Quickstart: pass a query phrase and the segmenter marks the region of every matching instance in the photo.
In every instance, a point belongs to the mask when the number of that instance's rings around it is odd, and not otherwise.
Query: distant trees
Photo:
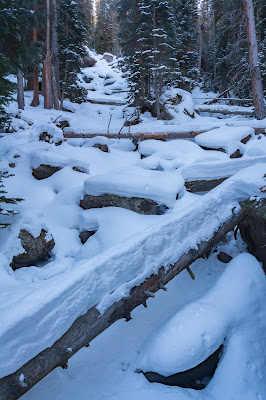
[[[166,88],[177,85],[189,88],[191,80],[196,77],[197,43],[196,35],[197,23],[197,15],[196,2],[191,0],[175,0],[171,1],[157,0],[138,0],[132,1],[120,0],[118,11],[120,26],[121,49],[124,57],[124,68],[131,73],[128,78],[131,89],[131,100],[141,112],[149,109],[160,119],[159,97]]]

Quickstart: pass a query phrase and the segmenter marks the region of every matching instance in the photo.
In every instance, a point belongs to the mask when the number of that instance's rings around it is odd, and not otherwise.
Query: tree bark
[[[51,17],[52,15],[51,24],[51,28],[52,38],[51,42],[52,56],[52,61],[51,59],[52,64],[51,68],[52,86],[53,99],[54,103],[54,108],[58,110],[60,109],[59,100],[59,92],[60,88],[59,81],[59,68],[58,51],[59,53],[58,47],[58,43],[57,20],[57,0],[51,0]]]
[[[157,54],[157,47],[155,29],[156,31],[156,13],[155,4],[153,1],[153,44],[154,50],[153,48],[154,66],[154,82],[155,100],[156,112],[156,116],[158,120],[161,119],[160,112],[159,96],[158,77],[158,73]]]
[[[40,104],[39,101],[39,72],[37,67],[36,67],[33,72],[33,90],[34,94],[33,95],[33,99],[31,105],[32,107],[36,107]],[[33,28],[33,43],[37,43],[38,41],[38,33],[36,28]]]
[[[18,87],[17,94],[17,98],[18,108],[22,110],[24,110],[25,103],[24,102],[24,83],[23,74],[21,70],[18,70],[17,77],[17,83]]]
[[[204,26],[205,20],[205,0],[203,0],[199,20],[199,50],[198,69],[198,80],[200,80],[202,64],[203,43]]]
[[[101,315],[96,307],[89,309],[87,313],[76,320],[65,334],[56,342],[51,347],[46,349],[29,361],[18,370],[12,374],[0,379],[0,400],[15,400],[19,398],[55,368],[60,366],[65,370],[69,359],[84,346],[88,347],[91,341],[115,322],[120,319],[125,318],[128,322],[131,318],[131,311],[141,304],[147,307],[146,302],[149,297],[154,297],[154,293],[161,289],[166,290],[165,285],[178,274],[197,259],[203,256],[222,240],[226,234],[248,215],[249,210],[245,209],[231,216],[214,234],[210,240],[202,242],[195,248],[182,255],[178,261],[167,269],[160,267],[157,274],[152,275],[146,279],[139,285],[132,288],[128,296],[115,303],[110,307]],[[24,378],[22,383],[20,379],[22,373]]]
[[[262,79],[259,63],[258,46],[256,34],[254,12],[253,4],[252,0],[243,0],[244,4],[244,8],[246,19],[246,31],[248,43],[249,63],[250,67],[251,81],[252,85],[253,99],[255,110],[255,114],[256,118],[260,120],[266,117],[266,109],[264,101],[264,94],[263,90]]]
[[[44,108],[47,109],[52,109],[53,105],[52,92],[51,69],[51,61],[50,40],[50,0],[46,0],[47,10],[47,14],[46,35],[46,56],[45,60],[43,64],[44,92]]]

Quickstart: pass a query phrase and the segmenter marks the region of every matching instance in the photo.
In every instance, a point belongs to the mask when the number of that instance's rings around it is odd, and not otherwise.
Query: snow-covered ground
[[[110,121],[110,132],[117,133],[123,125],[128,110],[122,105],[93,104],[89,101],[80,105],[66,101],[66,106],[74,112],[43,110],[43,104],[36,108],[30,107],[32,93],[26,92],[26,109],[18,113],[15,102],[8,107],[13,113],[11,125],[16,132],[0,137],[0,168],[13,174],[3,182],[8,196],[25,199],[13,207],[19,214],[6,219],[12,225],[0,231],[0,377],[13,372],[45,348],[52,345],[71,325],[76,318],[95,305],[102,312],[163,265],[167,267],[191,248],[196,248],[200,241],[209,239],[215,230],[239,208],[238,202],[251,196],[265,197],[266,151],[266,138],[262,135],[255,135],[253,127],[266,127],[266,122],[240,117],[220,119],[196,115],[194,119],[183,113],[184,103],[172,121],[158,121],[146,113],[141,124],[131,127],[131,132],[174,132],[215,129],[197,136],[196,141],[176,140],[165,142],[150,140],[140,143],[138,150],[130,139],[117,140],[103,137],[64,140],[62,129],[57,126],[59,122],[67,120],[70,126],[66,130],[75,132],[106,133]],[[68,371],[55,370],[23,398],[40,400],[49,397],[56,400],[77,398],[108,399],[163,399],[182,398],[217,400],[218,383],[213,391],[197,392],[148,383],[142,375],[134,373],[140,365],[136,359],[144,341],[169,318],[189,302],[202,296],[217,280],[224,268],[213,253],[208,260],[197,261],[192,267],[198,278],[193,283],[186,271],[169,284],[169,293],[160,292],[147,303],[151,305],[146,311],[139,308],[133,312],[133,321],[127,324],[121,320],[93,341],[90,349],[83,350],[73,357]],[[95,54],[98,63],[93,67],[84,69],[80,79],[88,92],[88,100],[111,101],[122,104],[126,98],[126,82],[118,68],[116,59],[111,65]],[[168,207],[165,215],[141,215],[125,208],[112,207],[83,210],[78,204],[85,194],[97,195],[107,193],[127,197],[138,197],[153,200]],[[13,256],[24,252],[18,237],[20,229],[26,229],[36,238],[44,228],[54,238],[55,246],[47,263],[34,265],[13,271],[10,266]],[[215,178],[232,177],[204,196],[185,191],[184,181]],[[37,181],[31,171],[42,164],[58,167],[58,171],[47,178]],[[238,397],[249,400],[265,398],[265,389],[258,377],[252,392]],[[230,242],[219,247],[234,256],[246,250],[241,242],[231,238]],[[236,363],[249,362],[251,369],[261,368],[263,351],[259,363],[248,358],[236,359]],[[245,255],[242,260],[248,275],[249,266],[259,269],[254,259]],[[84,230],[97,231],[83,245],[78,234]],[[49,136],[48,142],[40,141],[38,136],[46,131]],[[242,158],[231,159],[230,155],[239,148]],[[108,152],[101,151],[95,144],[107,144]],[[259,311],[263,300],[257,293],[257,303]],[[239,392],[235,388],[232,397],[225,398],[236,400]],[[256,292],[256,284],[243,294]],[[260,334],[263,327],[253,318]],[[248,313],[244,327],[252,322]],[[247,334],[241,343],[251,343]],[[190,108],[194,99],[187,93]],[[226,319],[228,323],[237,325],[238,321]],[[212,303],[215,296],[210,294],[208,304]],[[246,380],[245,369],[239,379]],[[261,277],[258,271],[251,279]],[[248,135],[251,140],[242,143]],[[217,151],[221,146],[226,152]],[[214,149],[206,150],[199,145]]]

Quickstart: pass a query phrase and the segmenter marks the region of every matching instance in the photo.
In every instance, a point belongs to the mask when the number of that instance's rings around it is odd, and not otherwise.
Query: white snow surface
[[[167,172],[161,171],[154,171],[145,169],[138,167],[131,167],[112,171],[112,173],[90,177],[84,183],[84,193],[87,194],[97,196],[104,194],[112,194],[120,196],[146,198],[153,200],[160,204],[164,204],[169,207],[173,207],[176,200],[177,194],[179,194],[179,199],[184,193],[184,181],[180,173],[176,171]]]
[[[264,399],[266,395],[266,386],[263,375],[266,365],[266,341],[265,334],[266,324],[265,313],[266,287],[265,276],[260,264],[253,256],[243,253],[232,260],[216,284],[208,293],[184,307],[167,322],[151,337],[146,342],[137,361],[137,366],[144,372],[153,371],[162,375],[167,376],[193,368],[205,360],[224,343],[224,350],[213,378],[209,384],[198,396],[192,393],[190,398],[213,399],[218,400],[229,399]],[[186,399],[190,396],[180,394],[180,399]]]
[[[52,270],[44,280],[31,282],[19,281],[2,268],[2,273],[0,299],[3,306],[0,311],[1,321],[0,331],[1,343],[1,359],[0,372],[2,376],[12,372],[42,350],[51,345],[67,330],[78,316],[83,314],[91,307],[96,305],[100,312],[104,312],[112,303],[127,295],[130,289],[158,270],[161,265],[170,265],[191,248],[196,248],[199,242],[209,239],[222,223],[231,216],[233,207],[239,208],[237,202],[252,195],[262,196],[260,189],[265,185],[266,164],[257,164],[238,173],[207,194],[201,197],[196,196],[189,207],[186,194],[178,201],[173,214],[166,215],[159,219],[157,223],[98,255],[92,258],[75,262],[75,254],[78,250],[74,233],[73,229],[77,216],[75,207],[72,212],[68,205],[66,191],[62,191],[63,198],[67,200],[63,209],[49,207],[50,218],[45,218],[56,241],[60,241],[56,260],[49,265]],[[54,219],[59,219],[70,225],[69,236],[60,238],[61,230],[53,231],[55,224]],[[64,260],[60,251],[60,245],[62,250],[68,248]],[[60,264],[59,275],[56,271]],[[77,197],[75,191],[71,196]]]

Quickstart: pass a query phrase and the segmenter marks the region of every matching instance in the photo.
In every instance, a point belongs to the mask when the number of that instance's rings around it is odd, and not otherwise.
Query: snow
[[[266,324],[265,313],[266,287],[265,276],[259,263],[252,255],[242,253],[232,260],[216,284],[210,291],[200,298],[187,305],[165,323],[163,327],[147,340],[136,364],[143,372],[154,371],[162,375],[167,376],[190,369],[201,363],[205,360],[224,343],[224,351],[214,376],[210,383],[202,392],[202,398],[215,399],[254,399],[254,393],[259,398],[263,399],[266,395],[266,386],[261,372],[265,369],[265,355],[266,345],[265,332]]]
[[[97,196],[107,193],[127,197],[134,197],[145,198],[153,200],[160,204],[164,204],[169,207],[173,207],[176,200],[177,195],[182,196],[184,192],[184,182],[179,172],[169,172],[145,170],[145,169],[138,167],[130,167],[132,168],[115,170],[110,173],[96,176],[88,178],[84,183],[84,193],[87,194]]]
[[[198,145],[206,147],[215,149],[222,148],[229,154],[233,154],[237,149],[242,149],[242,145],[241,140],[254,135],[254,129],[247,127],[226,127],[224,128],[220,128],[207,132],[201,134],[196,136],[195,141]]]
[[[114,302],[129,294],[130,289],[158,270],[163,264],[166,268],[192,247],[196,249],[201,240],[208,240],[221,224],[231,216],[234,209],[239,210],[238,202],[251,196],[257,200],[264,195],[266,164],[266,140],[263,135],[255,136],[252,128],[266,128],[266,120],[260,121],[239,116],[221,119],[196,115],[192,119],[185,111],[193,111],[193,99],[189,93],[182,91],[183,100],[179,106],[179,111],[171,121],[157,121],[147,112],[141,116],[142,121],[139,125],[123,128],[122,133],[199,132],[210,130],[207,142],[219,147],[223,143],[229,154],[204,150],[194,141],[182,140],[141,142],[138,150],[130,139],[116,139],[100,137],[64,140],[62,129],[57,126],[63,120],[71,125],[63,131],[99,134],[108,132],[117,134],[123,126],[126,117],[134,112],[133,108],[123,106],[127,96],[127,84],[117,66],[117,59],[108,64],[100,55],[92,54],[97,62],[94,67],[84,68],[79,77],[80,85],[88,90],[87,98],[97,103],[74,104],[64,99],[64,111],[43,110],[43,96],[38,107],[30,107],[33,92],[25,92],[25,110],[18,112],[16,102],[10,104],[12,134],[2,132],[0,140],[0,169],[13,174],[3,182],[9,197],[22,197],[24,201],[13,206],[19,214],[7,218],[12,226],[0,231],[0,376],[11,373],[63,335],[76,318],[94,306],[102,313]],[[219,400],[217,393],[225,393],[225,399],[245,398],[242,389],[233,383],[222,368],[223,378],[228,380],[228,392],[224,392],[219,379],[211,392],[211,382],[207,391],[200,393],[148,383],[143,376],[135,373],[137,355],[144,340],[182,307],[203,295],[225,268],[212,253],[209,260],[199,260],[191,267],[198,273],[196,282],[192,282],[187,273],[183,272],[176,281],[168,285],[170,294],[161,291],[148,304],[156,304],[151,310],[135,310],[132,314],[142,316],[133,329],[121,321],[93,341],[92,349],[79,352],[70,363],[70,372],[55,371],[24,397],[36,400],[47,398],[70,400],[74,398],[113,399],[144,399],[165,400],[177,398]],[[164,215],[147,216],[116,207],[84,210],[78,205],[85,193],[101,194],[107,191],[118,195],[150,198],[171,207]],[[44,228],[47,239],[54,238],[55,246],[47,263],[40,263],[14,271],[9,267],[13,256],[24,251],[18,236],[21,229],[26,229],[36,238]],[[256,343],[247,343],[247,336],[230,335],[227,346],[234,346],[229,361],[234,368],[234,377],[239,369],[239,380],[246,379],[246,367],[240,363],[251,354],[246,349],[250,346],[257,355]],[[210,179],[232,176],[217,188],[202,196],[186,192],[183,180]],[[32,175],[32,170],[42,163],[62,168],[50,177],[38,182]],[[234,256],[246,250],[241,242],[231,238],[230,243],[217,246]],[[254,384],[250,383],[250,391],[243,385],[250,399],[266,397],[253,374]],[[80,240],[79,233],[84,230],[96,231],[83,246]],[[239,145],[244,157],[230,160],[229,153]],[[243,133],[250,132],[252,137],[247,144],[241,143]],[[108,154],[93,146],[97,143],[108,145]],[[39,135],[46,132],[51,136],[48,143],[39,140]],[[120,105],[97,104],[98,100],[115,102]],[[27,384],[27,374],[20,379],[21,384]],[[92,79],[90,83],[83,81],[86,76]],[[217,333],[217,344],[220,337],[221,328]],[[260,364],[254,361],[255,371]],[[193,98],[198,97],[194,89]],[[195,363],[199,355],[195,352]],[[228,375],[233,368],[228,367]],[[244,326],[242,319],[238,324]]]
[[[192,281],[188,273],[184,271],[167,285],[168,292],[160,290],[155,297],[147,301],[148,308],[139,307],[133,311],[131,321],[127,323],[123,319],[117,322],[90,343],[90,347],[82,349],[69,360],[69,366],[67,370],[57,369],[52,372],[21,398],[25,400],[44,400],[51,398],[58,400],[72,400],[77,397],[81,400],[92,398],[96,400],[123,399],[133,400],[137,398],[141,400],[149,399],[158,400],[173,400],[177,398],[184,400],[198,399],[215,400],[225,393],[224,398],[231,400],[242,398],[243,392],[242,387],[238,392],[235,385],[230,398],[231,382],[227,382],[228,390],[225,385],[212,390],[213,396],[208,392],[172,387],[148,382],[142,374],[135,373],[138,363],[139,352],[143,353],[150,338],[156,334],[168,320],[189,303],[201,298],[212,287],[228,265],[219,262],[216,256],[220,251],[224,251],[234,257],[247,250],[240,240],[235,241],[232,234],[227,235],[228,243],[219,245],[215,251],[210,256],[208,260],[200,259],[190,266],[196,276],[196,280]],[[250,393],[250,400],[256,398],[260,399],[264,385],[263,379],[256,387],[252,387],[247,393]],[[229,366],[228,373],[237,381],[236,371],[242,366]],[[233,353],[238,352],[241,342],[236,348],[232,342],[233,348],[229,349],[231,354],[230,361],[233,362]],[[264,366],[254,372],[257,383],[257,376],[265,370]],[[252,369],[258,365],[253,363],[254,358],[249,364]],[[257,271],[257,266],[253,263]]]

